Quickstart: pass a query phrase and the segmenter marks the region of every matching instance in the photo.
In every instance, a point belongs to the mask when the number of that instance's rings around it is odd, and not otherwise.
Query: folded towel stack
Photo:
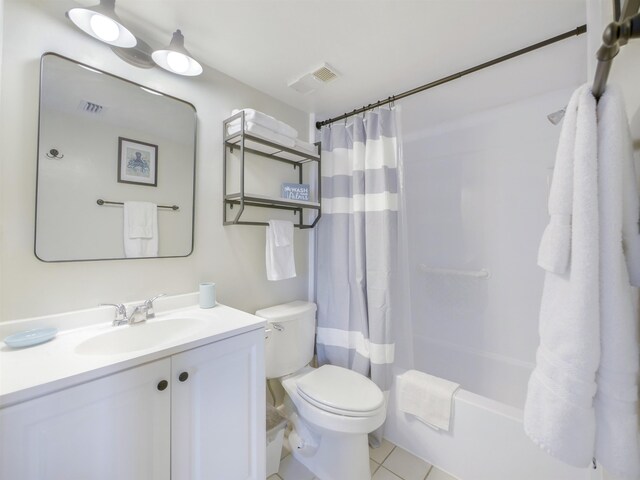
[[[287,147],[301,149],[313,154],[317,154],[317,146],[299,139],[298,138],[298,131],[289,125],[273,117],[259,111],[252,109],[244,108],[246,109],[233,109],[232,116],[244,110],[245,120],[245,131]],[[233,134],[239,131],[241,127],[241,122],[238,118],[230,123],[228,129],[228,134]]]
[[[257,110],[245,108],[246,109],[236,109],[232,111],[232,116],[244,110],[245,117],[245,121],[259,125],[280,135],[294,139],[298,137],[298,133],[296,129],[285,123]],[[239,119],[231,123],[235,123],[239,124]]]

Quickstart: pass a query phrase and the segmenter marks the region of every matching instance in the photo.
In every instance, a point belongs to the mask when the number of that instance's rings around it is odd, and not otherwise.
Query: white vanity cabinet
[[[170,423],[171,393],[168,388],[163,391],[157,390],[158,383],[167,378],[171,361],[167,358],[8,407],[0,409],[0,480],[168,480],[170,465]]]
[[[262,480],[266,477],[265,468],[265,412],[264,329],[256,331],[234,337],[218,343],[183,352],[172,357],[172,405],[171,428],[172,458],[172,480]]]
[[[0,409],[0,480],[265,480],[265,421],[263,329],[247,332],[62,390]]]

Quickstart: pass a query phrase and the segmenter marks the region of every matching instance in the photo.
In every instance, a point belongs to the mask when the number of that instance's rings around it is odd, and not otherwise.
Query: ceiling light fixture
[[[173,73],[188,76],[196,76],[201,74],[203,70],[202,66],[194,59],[184,46],[184,37],[179,29],[174,32],[169,46],[164,49],[153,51],[152,57],[156,64],[165,69]]]
[[[89,35],[107,44],[118,47],[130,48],[135,46],[137,42],[136,38],[127,28],[123,26],[119,18],[115,12],[115,0],[100,0],[99,5],[89,8],[73,8],[66,12],[67,17],[79,28]]]

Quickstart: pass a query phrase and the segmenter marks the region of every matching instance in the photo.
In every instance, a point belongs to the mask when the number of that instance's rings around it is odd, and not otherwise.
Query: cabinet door
[[[264,330],[258,330],[172,356],[172,479],[177,480],[265,480],[265,383],[264,360]]]
[[[164,359],[8,407],[0,410],[0,480],[168,480],[170,476],[170,389],[158,390],[160,380],[170,380],[170,359]]]

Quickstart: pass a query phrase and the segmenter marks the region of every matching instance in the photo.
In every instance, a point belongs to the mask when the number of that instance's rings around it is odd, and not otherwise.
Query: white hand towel
[[[294,226],[291,221],[270,220],[269,225],[266,230],[266,247],[265,251],[267,276],[268,280],[275,281],[296,277],[293,240]]]
[[[249,121],[262,126],[279,134],[293,139],[297,138],[298,134],[297,130],[285,123],[275,118],[257,110],[245,108],[246,109],[235,109],[231,112],[233,116],[243,110],[245,113],[245,121]]]
[[[553,258],[547,258],[551,266],[558,267],[546,272],[540,310],[540,344],[536,357],[537,363],[529,381],[524,414],[524,428],[527,435],[544,450],[564,462],[579,467],[587,467],[592,460],[595,440],[595,413],[592,402],[597,389],[595,380],[600,358],[598,275],[599,230],[598,207],[596,102],[587,84],[574,93],[568,105],[559,144],[551,194],[555,197],[549,201],[551,213],[571,216],[570,255],[564,273],[561,264],[566,251]],[[542,242],[548,242],[550,238],[560,238],[558,249],[568,249],[565,236],[547,235]],[[549,245],[546,252],[553,252]]]
[[[637,273],[640,254],[638,223],[638,196],[632,146],[626,114],[620,94],[615,87],[609,86],[598,102],[598,142],[599,204],[600,226],[600,334],[601,356],[597,377],[598,389],[595,399],[596,425],[595,457],[606,469],[617,477],[633,479],[640,479],[640,447],[638,443],[638,374],[640,370],[640,354],[638,346],[638,315],[637,290],[630,286],[628,264],[632,272]]]
[[[124,249],[126,258],[145,257],[154,257],[158,255],[158,235],[157,212],[157,205],[149,202],[130,202],[124,202],[123,213]]]
[[[401,411],[415,416],[420,420],[430,426],[439,430],[449,431],[453,407],[453,398],[460,385],[456,383],[415,370],[408,370],[399,377],[398,394],[398,407]]]

